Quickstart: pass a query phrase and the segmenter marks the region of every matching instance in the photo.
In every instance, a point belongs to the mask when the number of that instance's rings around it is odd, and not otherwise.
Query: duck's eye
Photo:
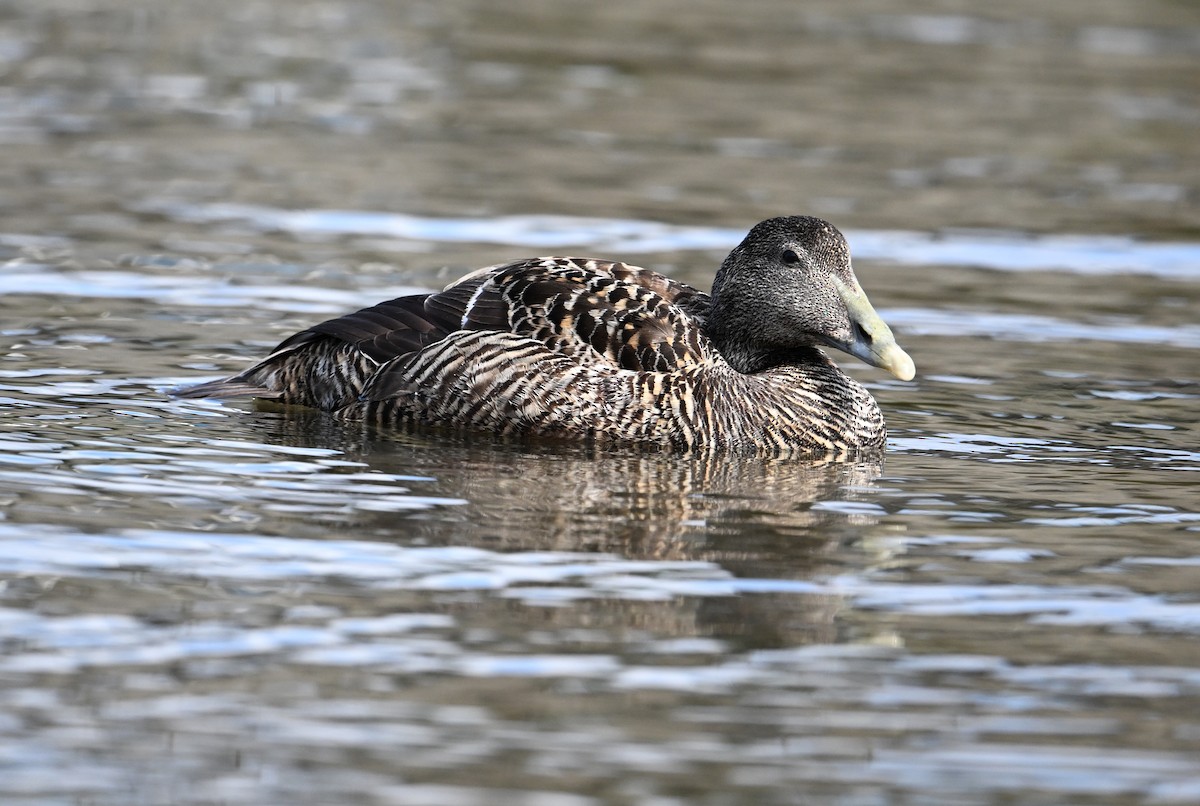
[[[788,266],[796,266],[801,263],[801,259],[797,252],[791,249],[787,249],[782,253],[781,258],[783,263]]]

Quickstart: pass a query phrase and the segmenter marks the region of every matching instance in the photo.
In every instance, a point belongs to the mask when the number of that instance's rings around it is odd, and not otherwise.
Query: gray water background
[[[1200,7],[1190,2],[744,2],[645,0],[596,3],[16,0],[0,4],[0,728],[0,802],[7,804],[1101,804],[1200,802]],[[912,384],[839,357],[880,399],[892,434],[885,462],[842,465],[635,455],[367,432],[314,414],[166,398],[171,384],[235,371],[297,328],[400,293],[438,287],[477,265],[548,252],[625,258],[706,287],[722,256],[757,219],[788,213],[824,215],[847,231],[862,284],[919,367]]]

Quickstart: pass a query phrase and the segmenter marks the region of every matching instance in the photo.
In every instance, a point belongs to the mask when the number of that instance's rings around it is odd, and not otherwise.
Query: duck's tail
[[[212,398],[222,399],[231,398],[245,398],[278,399],[282,396],[282,392],[253,383],[241,375],[194,384],[181,385],[166,391],[171,397],[187,399]]]

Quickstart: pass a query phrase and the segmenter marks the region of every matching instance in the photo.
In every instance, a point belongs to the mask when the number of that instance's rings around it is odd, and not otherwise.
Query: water
[[[322,803],[407,804],[1189,804],[1200,801],[1200,504],[1200,360],[1200,117],[1193,88],[1200,19],[1188,4],[1013,3],[978,14],[931,4],[785,3],[624,2],[586,6],[346,3],[155,3],[11,2],[0,14],[0,173],[0,751],[0,800],[7,804]],[[751,222],[787,211],[827,215],[847,231],[863,286],[919,367],[912,384],[839,358],[880,400],[891,434],[883,463],[829,464],[638,455],[394,434],[246,404],[170,400],[165,388],[237,370],[298,328],[389,296],[440,286],[474,266],[544,252],[624,257],[702,285]]]

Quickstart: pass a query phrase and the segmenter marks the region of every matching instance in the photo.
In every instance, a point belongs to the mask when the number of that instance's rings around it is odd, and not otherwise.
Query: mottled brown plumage
[[[844,237],[831,225],[816,218],[790,217],[763,221],[734,249],[717,274],[711,296],[652,271],[617,262],[567,257],[536,258],[479,269],[438,293],[399,298],[316,325],[285,340],[264,360],[236,376],[179,390],[186,397],[253,396],[332,411],[342,417],[386,424],[435,425],[513,435],[539,435],[678,450],[845,456],[880,450],[886,438],[882,414],[869,392],[830,362],[817,345],[835,346],[909,379],[913,365],[867,302],[853,274]]]

